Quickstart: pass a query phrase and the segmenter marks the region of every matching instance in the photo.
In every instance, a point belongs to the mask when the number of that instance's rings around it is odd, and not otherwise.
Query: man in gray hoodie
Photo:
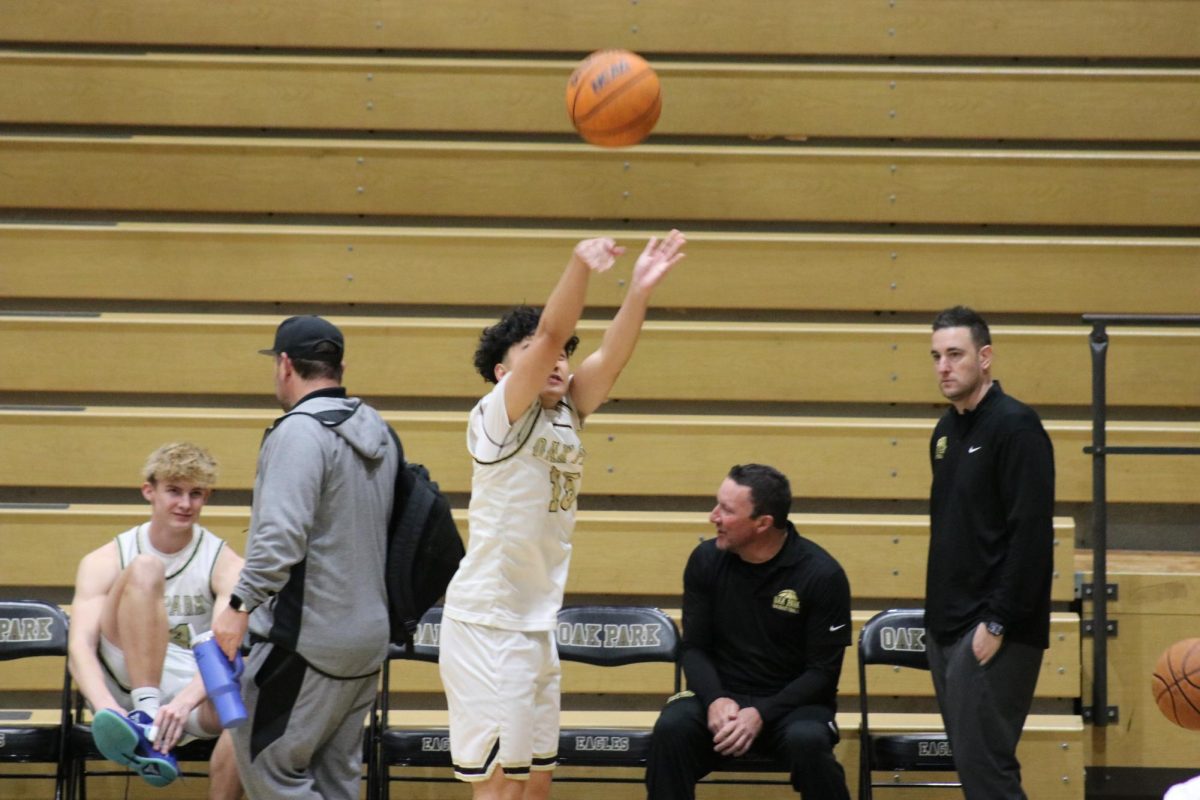
[[[262,353],[274,356],[276,396],[286,413],[266,432],[259,453],[246,560],[227,609],[213,623],[215,635],[226,655],[233,655],[249,629],[251,646],[241,687],[249,719],[234,735],[238,764],[249,798],[359,798],[364,720],[374,698],[378,671],[387,654],[389,631],[384,574],[387,529],[400,454],[379,414],[359,398],[348,398],[342,385],[344,342],[340,329],[318,316],[289,317],[277,329],[274,346]]]

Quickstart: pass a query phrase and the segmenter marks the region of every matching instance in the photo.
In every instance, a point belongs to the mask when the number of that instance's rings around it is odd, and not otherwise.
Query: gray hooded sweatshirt
[[[388,649],[389,629],[384,571],[387,531],[399,454],[379,413],[359,399],[333,396],[335,390],[309,395],[267,430],[259,453],[245,566],[234,591],[252,611],[250,633],[301,655],[311,666],[332,677],[347,678],[368,675],[380,667]]]

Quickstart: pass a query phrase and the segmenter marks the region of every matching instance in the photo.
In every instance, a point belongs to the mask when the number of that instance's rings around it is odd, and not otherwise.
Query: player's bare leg
[[[505,776],[502,769],[496,768],[488,780],[472,783],[473,793],[473,800],[522,800],[526,782],[512,779]]]
[[[210,762],[209,773],[210,779],[209,800],[239,800],[242,796],[242,787],[234,753],[231,734],[227,731],[223,731],[216,742]]]
[[[142,555],[133,559],[114,584],[107,598],[101,620],[101,631],[105,638],[122,651],[131,685],[135,687],[160,685],[168,639],[168,621],[163,600],[165,579],[162,561],[150,555]]]
[[[553,772],[548,770],[540,770],[538,771],[531,771],[529,779],[526,783],[523,800],[547,800],[550,794]]]

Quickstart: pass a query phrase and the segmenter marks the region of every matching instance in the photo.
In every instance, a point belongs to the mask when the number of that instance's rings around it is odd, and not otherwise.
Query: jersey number
[[[576,482],[578,478],[576,473],[562,472],[551,466],[550,473],[551,490],[552,494],[548,510],[553,513],[559,510],[569,510],[574,504],[577,493]]]
[[[189,627],[187,623],[181,623],[171,628],[169,632],[169,641],[185,649],[191,649],[191,644],[189,632]]]

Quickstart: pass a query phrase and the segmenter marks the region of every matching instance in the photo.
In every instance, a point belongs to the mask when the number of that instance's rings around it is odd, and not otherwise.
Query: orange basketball
[[[1172,723],[1191,730],[1200,730],[1200,638],[1180,640],[1166,649],[1159,660],[1152,679],[1152,688],[1156,702],[1161,711]]]
[[[566,88],[566,102],[569,116],[575,128],[586,141],[602,147],[622,147],[637,144],[646,138],[658,120],[661,109],[661,93],[658,76],[644,59],[629,50],[599,50],[583,60],[571,75]]]

